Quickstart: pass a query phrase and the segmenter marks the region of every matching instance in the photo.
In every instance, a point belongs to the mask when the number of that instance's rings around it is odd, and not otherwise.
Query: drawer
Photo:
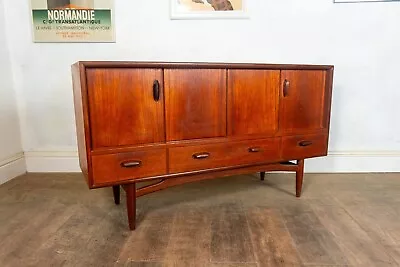
[[[215,168],[241,165],[245,165],[275,161],[279,161],[280,142],[280,138],[273,138],[271,139],[257,140],[205,145],[190,146],[170,148],[168,152],[169,158],[169,169],[170,173],[176,173]]]
[[[328,140],[328,135],[301,135],[303,136],[287,137],[282,137],[282,156],[285,160],[296,159],[301,159],[320,156],[327,156]]]
[[[167,174],[166,153],[166,149],[153,149],[155,150],[139,151],[123,153],[92,156],[92,164],[94,185],[97,185],[121,181],[138,178]]]

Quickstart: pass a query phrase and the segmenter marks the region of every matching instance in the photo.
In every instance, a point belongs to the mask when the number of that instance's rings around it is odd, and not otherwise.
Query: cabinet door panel
[[[323,129],[324,128],[325,100],[326,93],[325,85],[326,73],[325,71],[303,70],[288,70],[286,71],[282,71],[281,80],[281,97],[280,128],[283,133],[305,133]]]
[[[258,135],[271,136],[277,132],[278,126],[278,114],[280,70],[229,70],[228,75],[229,88],[228,86],[229,97],[228,101],[229,105],[229,117],[228,126],[230,135],[251,135],[260,136]]]
[[[226,136],[226,79],[225,75],[226,71],[221,69],[166,69],[165,72],[166,111],[167,137],[167,141],[205,138]]]
[[[124,69],[126,68],[114,69],[101,68],[97,69],[87,69],[87,76],[89,103],[90,119],[93,148],[119,146],[161,142],[165,141],[164,110],[162,87],[162,69]],[[160,99],[156,101],[153,95],[153,84],[156,79],[160,84]]]

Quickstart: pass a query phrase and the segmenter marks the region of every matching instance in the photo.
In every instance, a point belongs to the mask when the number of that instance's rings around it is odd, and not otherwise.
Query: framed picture
[[[114,11],[114,0],[30,0],[32,18],[33,42],[46,42],[50,43],[57,42],[69,43],[78,42],[115,42]]]
[[[247,5],[246,7],[247,0],[170,0],[171,4],[171,19],[239,19],[248,18],[247,11]]]
[[[334,3],[353,3],[370,2],[400,2],[400,0],[334,0]]]

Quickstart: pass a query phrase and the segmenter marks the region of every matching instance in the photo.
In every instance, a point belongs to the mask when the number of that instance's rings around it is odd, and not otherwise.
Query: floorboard
[[[257,174],[237,176],[194,183],[175,187],[142,197],[137,202],[137,230],[132,232],[128,230],[125,201],[118,206],[114,204],[111,188],[88,190],[82,175],[69,173],[47,174],[36,173],[23,175],[0,186],[0,266],[85,266],[148,267],[190,266],[223,267],[308,266],[400,266],[400,174],[305,174],[303,197],[299,199],[294,197],[295,176],[291,174],[267,174],[264,182],[260,180]]]

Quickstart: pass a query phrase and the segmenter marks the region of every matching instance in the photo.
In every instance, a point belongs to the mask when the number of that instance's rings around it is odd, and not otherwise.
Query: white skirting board
[[[16,177],[25,173],[26,173],[26,166],[23,152],[20,152],[5,159],[0,161],[0,184],[2,184]]]
[[[340,152],[330,152],[328,156],[319,158],[307,159],[305,165],[305,172],[310,173],[332,173],[387,172],[400,172],[400,151],[344,151]],[[77,152],[25,152],[26,163],[28,172],[80,172],[78,156]]]
[[[340,152],[330,152],[327,157],[323,157],[305,160],[305,172],[310,173],[368,173],[373,172],[377,173],[388,172],[400,172],[400,151],[344,151]]]
[[[34,152],[25,152],[25,158],[28,172],[80,172],[78,152],[70,151],[44,151],[42,152],[36,151]]]

